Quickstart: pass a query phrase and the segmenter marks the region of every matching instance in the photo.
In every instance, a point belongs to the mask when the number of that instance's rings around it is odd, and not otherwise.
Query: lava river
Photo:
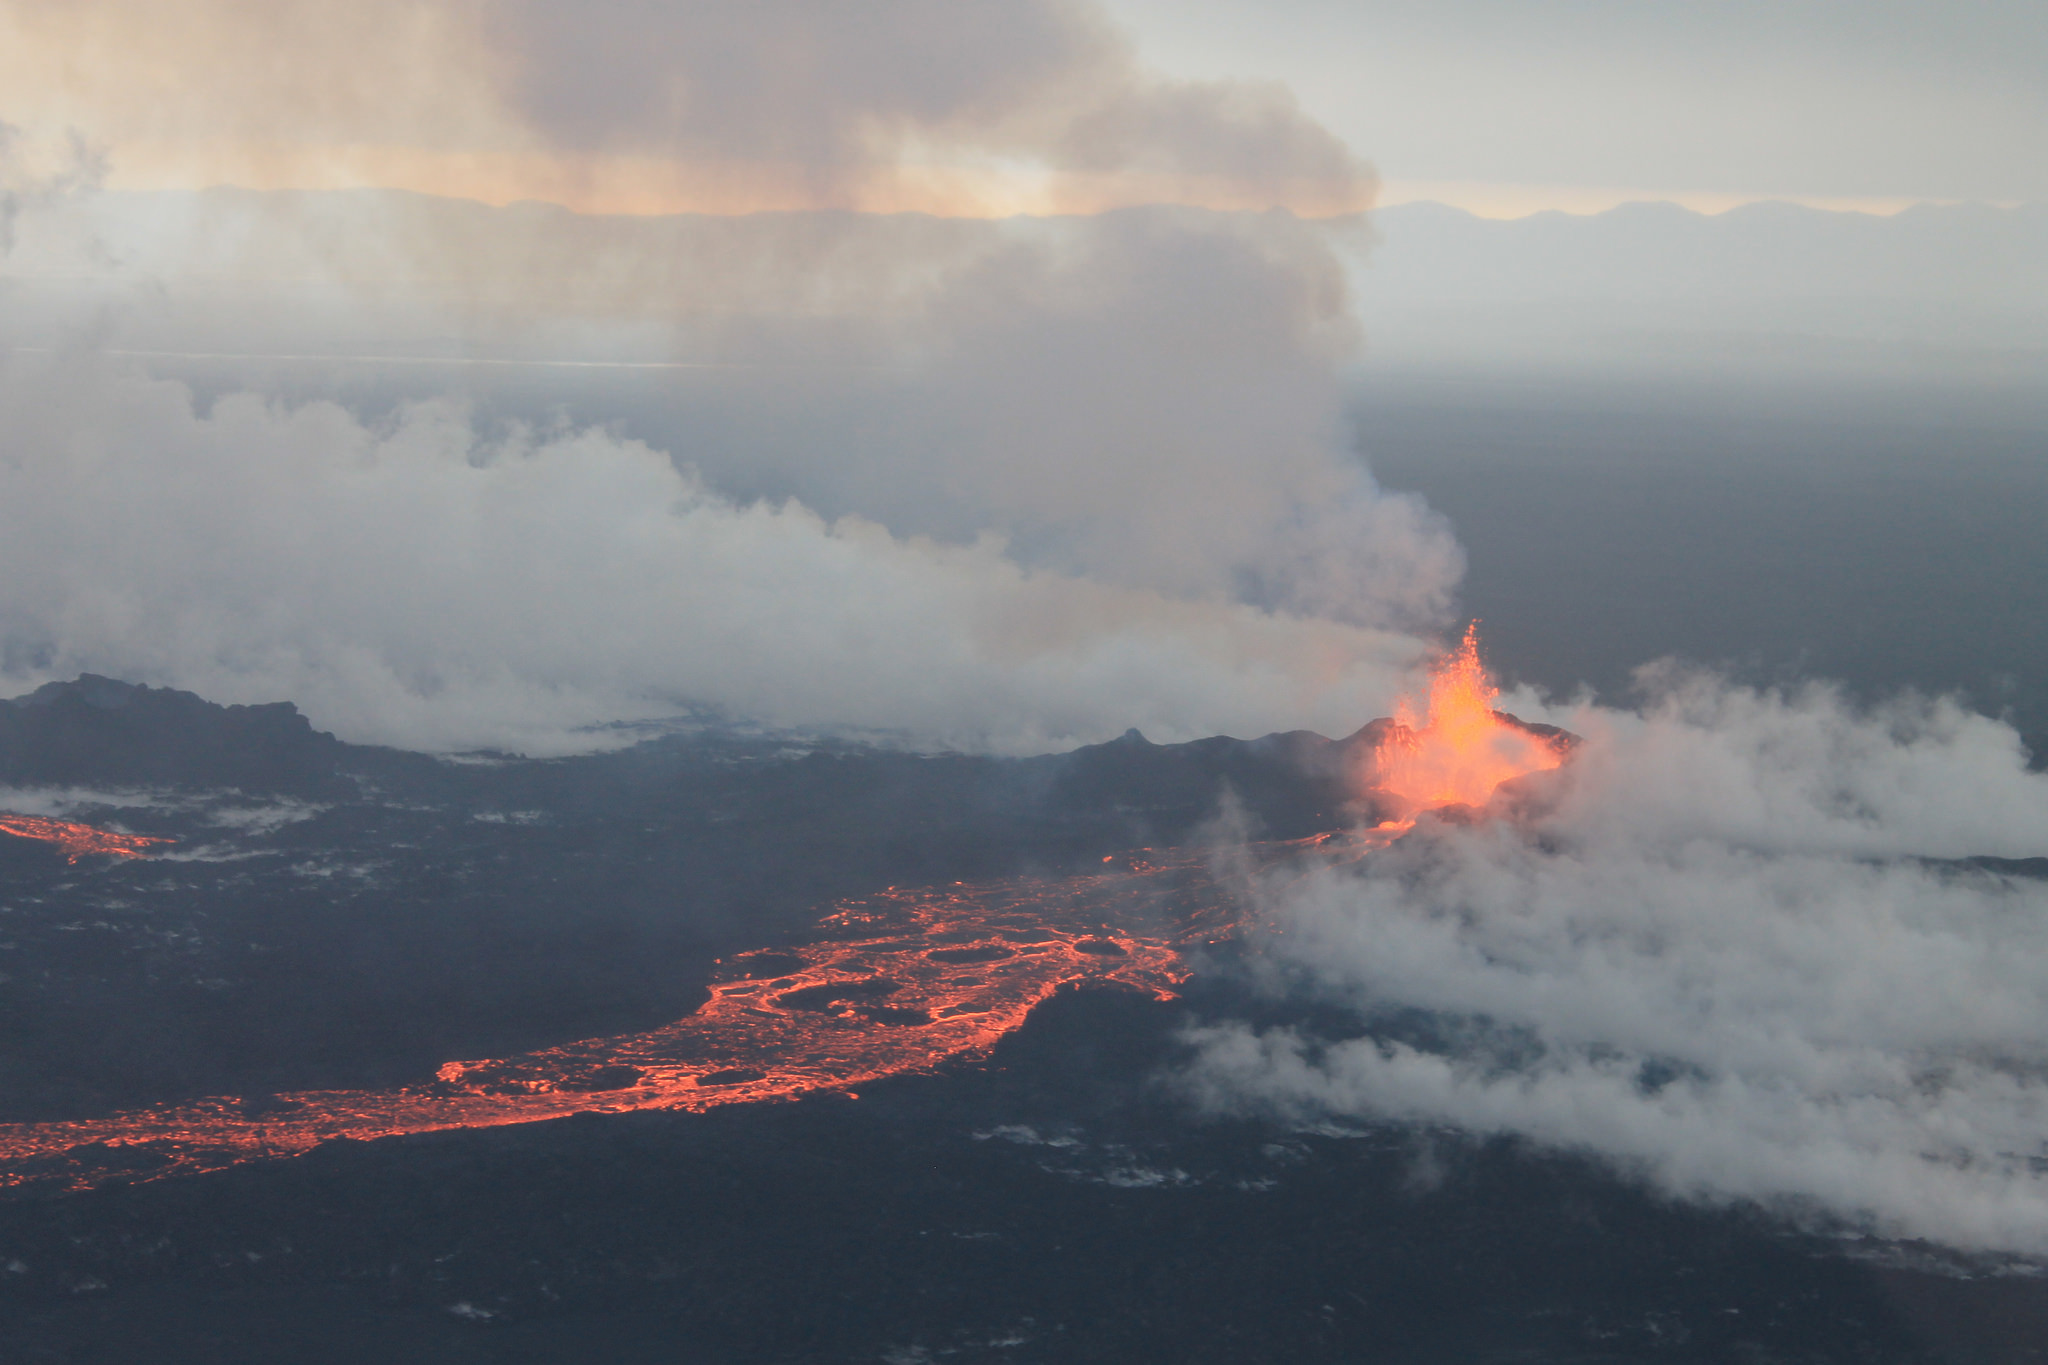
[[[836,1090],[986,1052],[1052,993],[1074,982],[1111,982],[1167,998],[1186,977],[1182,949],[1229,931],[1204,853],[1177,851],[1115,857],[1094,875],[890,891],[836,906],[810,944],[743,954],[727,961],[705,1004],[685,1019],[645,1033],[585,1040],[510,1058],[446,1063],[431,1083],[387,1091],[304,1091],[246,1100],[226,1096],[123,1113],[103,1120],[0,1125],[0,1188],[87,1188],[109,1177],[148,1179],[303,1153],[327,1141],[532,1122],[582,1112],[615,1113],[654,1108],[693,1110]]]

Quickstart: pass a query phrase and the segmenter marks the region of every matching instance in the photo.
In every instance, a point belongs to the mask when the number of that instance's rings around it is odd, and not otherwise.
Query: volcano
[[[693,1110],[852,1088],[886,1077],[984,1056],[1055,991],[1093,983],[1122,985],[1169,999],[1188,974],[1182,951],[1230,938],[1242,910],[1210,872],[1211,849],[1112,852],[1085,874],[884,890],[831,907],[806,942],[719,958],[704,1003],[684,1018],[647,1032],[578,1040],[502,1059],[443,1062],[430,1080],[381,1090],[299,1090],[251,1097],[211,1096],[98,1118],[0,1126],[0,1184],[87,1188],[110,1175],[152,1179],[307,1152],[325,1142],[531,1122],[574,1114],[657,1109]],[[1331,808],[1379,816],[1353,840],[1331,831],[1249,850],[1255,861],[1354,855],[1407,833],[1421,810],[1482,807],[1501,785],[1562,764],[1575,737],[1501,713],[1479,657],[1476,624],[1433,671],[1422,706],[1404,699],[1396,719],[1375,722],[1340,744],[1305,735],[1274,736],[1238,754],[1212,745],[1189,756],[1225,771],[1259,760],[1293,766],[1304,783],[1319,770],[1348,775],[1354,790]],[[0,816],[0,831],[54,842],[73,862],[90,853],[137,859],[167,839],[106,833],[81,823]],[[1075,761],[1085,784],[1124,788],[1162,756],[1134,733]],[[79,691],[120,715],[135,705],[134,697],[92,678]],[[63,696],[46,689],[32,700],[77,727]]]
[[[1135,733],[1064,755],[1018,760],[915,755],[711,731],[574,760],[453,762],[333,742],[280,709],[233,710],[96,678],[45,690],[0,726],[0,782],[43,787],[41,815],[6,817],[0,999],[0,1289],[22,1342],[54,1359],[1063,1360],[1357,1360],[1396,1340],[1412,1359],[1740,1358],[1917,1359],[1885,1276],[1952,1314],[1951,1278],[1862,1262],[1736,1211],[1673,1209],[1584,1162],[1461,1137],[1402,1129],[1197,1118],[1171,1085],[1187,1024],[1218,1017],[1299,1023],[1291,1005],[1248,992],[1262,883],[1382,853],[1433,822],[1520,818],[1524,796],[1567,766],[1575,737],[1501,712],[1470,633],[1396,713],[1338,741],[1304,733],[1159,746]],[[1213,822],[1227,790],[1240,818],[1220,843]],[[119,807],[64,794],[88,775]]]

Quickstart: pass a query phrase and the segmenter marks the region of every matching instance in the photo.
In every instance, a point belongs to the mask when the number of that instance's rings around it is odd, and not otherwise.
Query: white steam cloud
[[[1267,888],[1273,978],[1356,1008],[1367,1036],[1336,1041],[1234,1027],[1205,1030],[1193,1081],[1210,1101],[1443,1123],[1606,1156],[1675,1196],[1750,1201],[1967,1248],[2048,1254],[2048,878],[1936,860],[2048,854],[2048,788],[2008,727],[1941,702],[1905,701],[1860,714],[1826,689],[1767,695],[1696,677],[1665,676],[1644,715],[1589,710],[1569,719],[1589,743],[1549,784],[1527,822],[1432,827],[1357,866]],[[1415,1010],[1436,1020],[1427,1036],[1414,1032]]]
[[[492,745],[543,751],[597,742],[578,728],[708,704],[772,723],[890,729],[920,743],[1012,750],[1103,740],[1135,724],[1162,738],[1307,726],[1345,733],[1380,710],[1422,648],[1409,634],[1442,621],[1463,566],[1447,527],[1415,498],[1382,492],[1350,449],[1337,370],[1356,340],[1338,269],[1323,233],[1286,216],[1135,210],[1056,222],[946,226],[829,214],[679,221],[661,266],[678,338],[720,378],[676,403],[668,450],[558,422],[509,430],[451,398],[381,410],[233,395],[197,405],[185,388],[120,373],[88,350],[18,352],[0,374],[0,681],[20,688],[85,669],[241,701],[293,699],[344,737],[433,748]],[[349,286],[379,259],[423,270],[405,327],[417,346],[477,302],[463,243],[509,250],[498,229],[525,231],[529,263],[595,269],[574,244],[596,240],[614,264],[645,259],[584,218],[507,210],[375,212],[336,235],[321,202],[283,198],[237,220],[262,260],[303,262],[302,284]],[[160,344],[252,333],[316,351],[323,335],[369,331],[392,317],[328,299],[291,318],[242,287],[198,294],[187,314],[113,306],[100,335],[151,325]],[[525,269],[536,299],[497,298],[486,317],[542,337],[586,295],[579,281]],[[645,326],[599,302],[576,335],[602,353]],[[76,208],[49,215],[25,247],[41,263],[55,242],[98,231]]]
[[[850,516],[828,522],[795,502],[736,504],[647,447],[596,431],[481,439],[458,406],[423,404],[374,429],[328,402],[286,409],[249,394],[220,399],[202,416],[183,386],[120,376],[90,365],[15,359],[0,382],[0,498],[10,525],[0,545],[0,667],[20,683],[87,670],[188,687],[220,700],[294,699],[346,737],[436,748],[500,745],[540,751],[595,743],[575,727],[706,703],[775,723],[883,727],[926,742],[1006,749],[1054,748],[1137,724],[1174,737],[1270,725],[1277,716],[1339,728],[1372,711],[1416,649],[1403,636],[1023,567],[993,539],[946,545]]]
[[[23,346],[0,374],[0,681],[17,687],[87,669],[237,700],[292,698],[345,737],[433,747],[573,748],[581,727],[707,703],[771,723],[892,729],[920,742],[1006,749],[1067,746],[1140,725],[1164,737],[1309,725],[1347,731],[1376,711],[1447,610],[1463,561],[1445,526],[1416,499],[1382,493],[1350,449],[1337,370],[1357,340],[1329,240],[1279,206],[1342,215],[1370,205],[1373,172],[1276,85],[1177,81],[1143,68],[1130,41],[1088,0],[698,3],[373,0],[367,7],[206,0],[168,16],[133,0],[32,1],[0,11],[0,73],[32,122],[85,128],[137,182],[366,187],[358,191],[15,197],[26,247],[0,277],[0,341]],[[690,364],[725,378],[673,403],[661,448],[547,419],[508,431],[501,415],[374,378],[343,406],[246,394],[201,398],[63,350],[66,330],[110,351],[206,357],[218,368],[271,355],[449,355]],[[913,205],[950,213],[1017,201],[1044,207],[1181,204],[1068,219],[964,222],[839,211]],[[501,209],[392,191],[409,184],[476,196],[726,213],[600,219],[524,202]]]

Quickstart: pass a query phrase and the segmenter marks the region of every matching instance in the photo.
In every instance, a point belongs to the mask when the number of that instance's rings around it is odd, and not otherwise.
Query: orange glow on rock
[[[1479,654],[1476,621],[1468,627],[1458,648],[1441,660],[1430,677],[1426,722],[1418,722],[1413,701],[1405,697],[1397,704],[1394,722],[1372,756],[1372,786],[1401,799],[1412,812],[1451,805],[1483,806],[1502,782],[1530,773],[1557,768],[1565,756],[1562,744],[1493,709],[1499,693],[1488,677]]]
[[[87,825],[34,816],[0,813],[0,833],[56,844],[67,856],[68,861],[76,863],[87,854],[100,854],[123,858],[141,858],[154,845],[175,843],[172,839],[119,834],[97,829]]]

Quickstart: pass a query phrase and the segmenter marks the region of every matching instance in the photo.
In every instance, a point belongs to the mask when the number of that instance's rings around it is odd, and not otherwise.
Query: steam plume
[[[1350,872],[1326,874],[1272,895],[1280,979],[1355,1008],[1369,1036],[1336,1042],[1229,1027],[1204,1032],[1195,1082],[1212,1101],[1442,1123],[1600,1154],[1674,1195],[1752,1201],[1876,1230],[1980,1249],[2048,1253],[2048,1181],[2038,1171],[2048,1099],[2048,882],[1989,867],[1927,861],[1983,855],[2019,859],[2048,853],[2048,778],[2031,770],[2012,730],[1943,702],[1903,701],[1863,714],[1822,688],[1775,695],[1667,673],[1643,715],[1586,710],[1569,721],[1589,739],[1575,761],[1550,777],[1549,809],[1527,825],[1438,826]],[[1438,1022],[1426,1037],[1396,1024],[1401,1010],[1427,1010]]]
[[[10,533],[0,545],[0,670],[20,684],[89,670],[190,687],[222,700],[294,699],[343,736],[435,748],[498,745],[543,750],[597,743],[575,727],[706,702],[771,722],[882,727],[927,742],[1029,750],[1103,737],[1136,722],[1168,736],[1268,728],[1280,717],[1337,728],[1374,704],[1415,651],[1407,636],[1020,565],[993,537],[945,544],[850,515],[828,521],[796,502],[738,504],[647,447],[597,431],[481,438],[457,405],[423,404],[374,429],[331,403],[282,408],[250,394],[221,398],[202,416],[182,386],[124,377],[87,363],[14,360],[1,383],[0,498],[10,510]]]

